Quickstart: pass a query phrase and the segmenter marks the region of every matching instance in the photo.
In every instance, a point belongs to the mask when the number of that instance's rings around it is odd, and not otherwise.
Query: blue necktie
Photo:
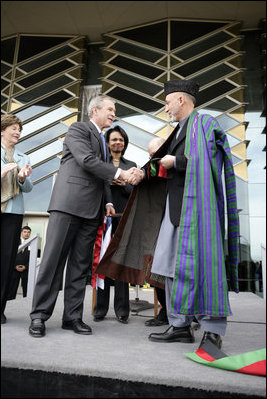
[[[106,153],[106,145],[104,136],[102,132],[100,130],[100,135],[102,142],[104,151],[104,155],[105,161],[107,160]]]

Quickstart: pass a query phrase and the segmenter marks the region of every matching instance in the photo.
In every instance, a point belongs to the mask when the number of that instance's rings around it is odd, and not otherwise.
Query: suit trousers
[[[2,213],[1,216],[1,313],[3,313],[5,309],[9,291],[9,286],[12,274],[14,267],[20,240],[20,236],[23,218],[23,215],[17,214]]]
[[[32,310],[30,315],[31,319],[40,318],[45,321],[49,319],[53,312],[61,285],[62,281],[64,268],[66,263],[66,270],[64,292],[64,307],[63,320],[66,321],[82,318],[83,312],[83,305],[87,279],[92,263],[93,251],[97,230],[100,223],[99,217],[92,219],[87,219],[61,212],[56,211],[52,211],[49,218],[47,233],[46,243],[40,267],[34,292]]]
[[[17,293],[19,286],[20,280],[21,282],[22,290],[23,294],[23,298],[27,296],[28,273],[28,267],[27,265],[27,269],[21,272],[16,270],[17,269],[13,269],[12,274],[10,280],[8,296],[8,300],[16,299]]]
[[[198,322],[204,330],[213,333],[221,335],[225,335],[227,324],[227,317],[220,317],[204,315],[187,315],[177,314],[171,313],[170,308],[171,294],[173,283],[173,278],[166,277],[165,280],[166,304],[167,304],[167,313],[169,324],[170,326],[179,327],[183,327],[188,326],[192,323],[194,316]]]
[[[96,304],[94,310],[94,316],[101,317],[105,317],[107,313],[109,308],[110,292],[110,286],[114,283],[114,310],[117,318],[118,317],[124,316],[128,318],[130,310],[129,299],[129,284],[118,280],[113,280],[105,276],[104,285],[104,289],[98,288],[97,293]]]

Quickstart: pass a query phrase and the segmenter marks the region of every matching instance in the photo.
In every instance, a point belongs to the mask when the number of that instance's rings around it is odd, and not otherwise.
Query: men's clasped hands
[[[121,173],[118,179],[116,180],[128,182],[132,185],[138,185],[143,179],[145,175],[145,172],[141,169],[135,168],[137,167],[133,167],[125,171],[121,171]],[[166,155],[157,162],[166,169],[169,169],[174,167],[175,156],[170,155]]]
[[[121,170],[118,180],[122,180],[131,184],[132,185],[137,185],[144,177],[144,171],[135,167],[133,167],[127,170]]]

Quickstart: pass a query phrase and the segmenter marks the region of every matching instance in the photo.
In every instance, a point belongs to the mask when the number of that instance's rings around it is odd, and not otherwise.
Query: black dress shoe
[[[146,321],[145,324],[147,326],[156,326],[167,325],[169,324],[165,308],[161,308],[157,316],[153,318]]]
[[[175,327],[171,326],[163,333],[153,333],[149,335],[149,340],[156,342],[165,342],[167,343],[174,342],[193,343],[195,340],[190,326],[184,327]]]
[[[168,319],[164,319],[162,320],[158,318],[158,316],[155,317],[155,318],[147,320],[145,323],[146,326],[150,326],[150,327],[154,326],[158,326],[167,325],[169,324]]]
[[[87,325],[80,319],[73,319],[75,320],[67,321],[63,321],[62,323],[62,327],[63,329],[72,330],[77,334],[90,335],[92,334],[92,329]]]
[[[122,323],[124,324],[128,324],[128,317],[126,316],[120,316],[116,318],[118,319],[117,320]]]
[[[43,337],[45,334],[45,324],[43,320],[41,319],[33,319],[29,328],[29,334],[33,337]]]
[[[209,341],[215,345],[218,349],[221,349],[222,345],[222,340],[220,336],[220,335],[210,332],[205,331],[202,338],[199,348],[203,346],[207,341]]]
[[[98,322],[103,321],[105,317],[103,316],[94,316],[94,317],[93,321]]]
[[[5,324],[7,320],[5,315],[4,314],[3,312],[1,315],[1,324]]]

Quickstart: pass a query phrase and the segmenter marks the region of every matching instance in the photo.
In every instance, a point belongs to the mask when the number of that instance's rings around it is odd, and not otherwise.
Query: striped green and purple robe
[[[226,316],[231,314],[228,298],[228,288],[226,274],[224,247],[225,228],[224,223],[224,200],[222,174],[224,169],[227,205],[228,226],[227,231],[229,260],[230,264],[229,273],[231,289],[238,292],[238,243],[239,227],[236,200],[235,179],[229,146],[226,135],[222,130],[214,118],[208,115],[201,115],[194,111],[189,118],[186,136],[185,155],[188,159],[178,241],[178,255],[171,304],[172,311],[177,314],[222,316]],[[162,276],[150,274],[157,240],[166,201],[166,180],[162,177],[152,176],[134,188],[115,234],[105,254],[95,272],[115,279],[141,285],[146,281],[154,285],[162,286],[164,280]],[[172,133],[154,156],[162,157],[167,154],[169,145],[173,137]],[[144,166],[149,172],[149,163]]]

